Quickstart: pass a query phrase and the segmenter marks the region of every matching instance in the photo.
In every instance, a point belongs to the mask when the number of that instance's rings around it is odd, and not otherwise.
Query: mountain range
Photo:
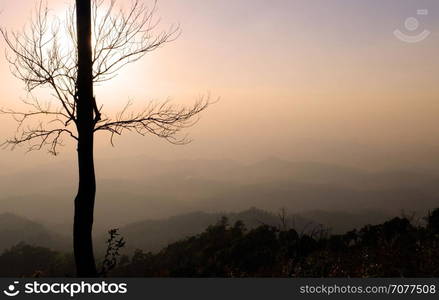
[[[95,218],[96,232],[101,233],[116,227],[121,228],[131,223],[146,220],[157,221],[175,216],[201,211],[208,213],[244,211],[251,207],[275,212],[284,207],[292,214],[305,214],[311,211],[321,211],[333,213],[342,212],[353,216],[369,211],[386,215],[399,215],[401,211],[416,212],[421,216],[437,206],[439,173],[429,170],[416,169],[373,172],[351,167],[311,162],[293,162],[272,158],[249,164],[226,160],[189,160],[163,161],[139,157],[133,157],[117,160],[97,160],[96,165],[98,184]],[[60,234],[68,235],[72,227],[73,199],[76,189],[76,167],[74,162],[65,161],[41,166],[22,171],[0,176],[0,212],[9,212],[43,224]]]
[[[224,212],[208,213],[199,211],[156,220],[145,220],[131,223],[119,228],[119,232],[127,242],[122,254],[130,254],[137,249],[154,252],[158,251],[169,244],[174,242],[203,232],[208,226],[216,224],[222,218],[226,216],[231,226],[237,221],[243,221],[247,229],[251,229],[263,224],[280,227],[294,228],[300,233],[307,233],[317,230],[323,230],[335,233],[343,233],[355,227],[360,227],[367,224],[379,224],[390,217],[386,215],[372,211],[354,214],[339,212],[312,211],[301,214],[289,214],[284,211],[282,222],[281,213],[272,213],[256,208],[252,208],[244,211],[233,213]],[[54,229],[38,223],[9,213],[0,214],[0,238],[1,242],[0,252],[22,242],[37,246],[42,246],[53,249],[71,252],[71,232],[60,234]],[[108,236],[105,232],[95,232],[95,246],[98,257],[104,253]]]

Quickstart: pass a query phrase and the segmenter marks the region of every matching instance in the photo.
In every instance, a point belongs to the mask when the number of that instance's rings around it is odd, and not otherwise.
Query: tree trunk
[[[74,245],[74,251],[77,273],[77,277],[96,277],[97,273],[93,250],[92,235],[93,220],[96,185],[93,152],[94,118],[94,100],[93,89],[92,66],[91,29],[91,5],[90,0],[76,0],[77,17],[78,53],[77,102],[76,124],[78,132],[78,154],[79,182],[78,193],[75,199],[74,231],[73,235]]]
[[[97,273],[96,268],[93,250],[92,235],[93,220],[96,186],[93,156],[93,133],[83,132],[79,133],[78,150],[79,184],[78,192],[75,201],[74,230],[74,251],[77,273],[77,277],[96,277]]]

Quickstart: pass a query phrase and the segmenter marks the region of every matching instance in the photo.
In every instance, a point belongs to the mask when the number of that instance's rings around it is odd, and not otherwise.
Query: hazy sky
[[[154,137],[147,138],[131,135],[116,139],[117,148],[112,148],[103,138],[98,140],[96,154],[100,156],[120,157],[138,155],[170,159],[194,158],[252,160],[275,156],[292,160],[324,161],[366,166],[378,166],[384,162],[410,165],[425,164],[439,155],[439,58],[439,1],[403,0],[239,0],[235,1],[213,0],[160,0],[158,13],[164,29],[172,23],[180,23],[183,31],[180,38],[125,69],[118,78],[96,89],[97,100],[111,111],[115,111],[131,99],[139,106],[152,99],[161,100],[168,98],[189,104],[202,94],[208,93],[222,99],[205,113],[197,126],[189,131],[195,142],[184,147],[171,146]],[[26,22],[36,0],[0,0],[1,26],[18,29]],[[5,59],[0,57],[0,107],[14,107],[21,96],[26,96],[22,83],[11,76]],[[5,162],[35,163],[50,159],[44,154],[23,155],[23,150],[15,153],[1,152]],[[425,29],[431,31],[431,35],[424,41],[414,44],[403,43],[392,34],[396,28],[409,35],[417,35]],[[1,116],[0,138],[13,134],[13,123]],[[419,29],[411,33],[404,28],[404,21],[409,17],[416,17],[420,23]],[[52,1],[48,3],[58,13],[74,1]],[[67,146],[60,159],[74,158],[74,146]],[[430,14],[418,16],[417,9],[428,9]],[[0,41],[0,47],[4,50],[4,42]]]

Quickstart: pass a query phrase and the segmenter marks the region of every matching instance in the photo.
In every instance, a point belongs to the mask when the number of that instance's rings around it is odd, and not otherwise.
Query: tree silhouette
[[[16,135],[5,142],[3,146],[12,148],[27,143],[29,151],[47,148],[51,154],[56,155],[65,135],[77,141],[79,180],[78,191],[75,201],[74,228],[73,234],[75,259],[78,277],[97,277],[96,265],[93,252],[92,231],[96,187],[93,150],[94,134],[99,131],[109,132],[112,145],[114,135],[120,135],[125,131],[133,131],[143,135],[152,134],[165,139],[174,144],[185,144],[191,141],[179,134],[182,130],[195,124],[199,113],[205,110],[211,102],[208,97],[203,97],[190,107],[178,107],[167,102],[160,104],[149,104],[143,111],[129,112],[129,103],[114,117],[107,116],[95,98],[93,88],[97,83],[102,83],[112,79],[126,65],[137,61],[148,53],[177,38],[180,32],[179,27],[172,26],[166,31],[156,32],[158,23],[154,16],[156,9],[156,1],[151,9],[137,1],[133,2],[128,10],[116,10],[114,0],[76,0],[76,6],[68,11],[65,22],[50,17],[48,8],[41,1],[38,6],[29,26],[21,32],[9,32],[2,27],[0,31],[9,49],[7,56],[13,75],[24,82],[30,97],[23,101],[29,107],[27,111],[21,111],[2,109],[1,112],[12,116],[18,123]],[[32,91],[41,87],[49,87],[52,92],[52,101],[41,102]],[[62,31],[68,38],[68,42],[63,40]]]

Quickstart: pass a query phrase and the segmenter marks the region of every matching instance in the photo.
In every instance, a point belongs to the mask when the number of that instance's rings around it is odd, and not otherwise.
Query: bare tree
[[[1,112],[12,116],[18,123],[16,135],[2,145],[13,148],[26,144],[29,151],[47,148],[51,154],[56,155],[66,136],[77,141],[79,180],[78,191],[75,201],[74,231],[73,233],[75,258],[78,276],[87,277],[97,276],[92,240],[92,229],[96,188],[93,149],[94,134],[99,131],[109,132],[112,145],[114,135],[120,135],[125,131],[133,131],[142,135],[153,134],[175,144],[185,144],[191,141],[180,134],[182,130],[195,124],[200,113],[206,109],[211,102],[208,97],[199,99],[193,106],[185,107],[174,106],[167,102],[160,104],[149,104],[144,110],[131,112],[129,102],[122,111],[113,117],[107,115],[96,101],[93,89],[94,85],[111,80],[126,65],[137,61],[150,52],[176,39],[180,34],[179,26],[172,26],[166,31],[157,31],[158,22],[155,17],[156,1],[150,8],[135,0],[128,10],[116,9],[114,0],[76,0],[76,6],[68,11],[65,22],[50,16],[46,5],[40,2],[28,27],[21,32],[8,32],[4,27],[0,30],[9,50],[6,56],[14,76],[23,81],[30,96],[24,101],[29,110],[21,111],[2,109]],[[50,87],[52,96],[50,100],[42,102],[33,92],[38,88]]]

